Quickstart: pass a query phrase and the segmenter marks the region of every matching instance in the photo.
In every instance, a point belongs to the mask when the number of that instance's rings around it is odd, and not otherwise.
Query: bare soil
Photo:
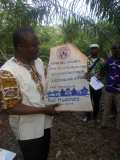
[[[52,136],[51,147],[50,153],[49,160],[96,160],[120,160],[120,131],[116,130],[114,126],[116,126],[114,122],[111,123],[111,127],[108,129],[101,129],[99,124],[96,125],[93,121],[88,122],[84,124],[81,120],[81,114],[79,113],[64,113],[55,118],[54,125],[52,132]]]
[[[114,126],[115,126],[115,124],[112,120],[111,127],[107,129],[101,129],[97,123],[97,125],[92,121],[85,123],[84,124],[81,120],[81,114],[79,113],[62,113],[54,118],[54,126],[52,129],[52,136],[51,143],[50,152],[48,160],[120,160],[120,131],[116,130]],[[0,115],[0,116],[3,122],[4,120],[4,125],[0,125],[0,148],[10,149],[8,150],[15,151],[18,155],[18,159],[16,160],[22,160],[22,158],[20,150],[17,142],[8,124],[7,117],[6,115]]]

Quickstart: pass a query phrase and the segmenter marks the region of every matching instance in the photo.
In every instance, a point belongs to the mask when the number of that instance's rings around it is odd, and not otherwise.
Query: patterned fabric
[[[104,67],[104,60],[101,58],[100,57],[96,64],[91,70],[91,68],[95,62],[98,58],[96,58],[88,57],[88,71],[91,79],[92,76],[97,76],[95,77],[100,76],[100,74],[102,70]]]
[[[111,56],[107,61],[106,64],[106,72],[107,76],[106,81],[106,89],[108,92],[119,93],[120,93],[120,59],[117,60],[112,58]]]
[[[10,71],[8,72],[12,73],[16,80],[19,85],[20,91],[22,98],[20,103],[21,103],[27,106],[26,107],[32,106],[36,108],[45,107],[45,103],[43,97],[43,96],[38,89],[37,85],[32,75],[31,74],[31,65],[34,65],[38,75],[36,75],[40,82],[42,79],[42,84],[44,87],[46,83],[45,81],[44,72],[44,68],[42,60],[38,58],[35,60],[33,64],[29,65],[22,64],[20,61],[20,63],[13,57],[7,61],[1,68],[1,70]],[[9,123],[16,137],[16,139],[21,140],[35,139],[44,136],[44,130],[52,127],[52,118],[44,114],[31,114],[27,115],[9,115]]]
[[[13,108],[19,101],[21,101],[22,98],[20,94],[19,87],[16,81],[16,80],[11,73],[7,71],[1,70],[0,73],[0,100],[2,104],[2,108],[5,109]]]
[[[44,95],[44,88],[42,82],[42,77],[40,77],[40,76],[37,72],[35,65],[32,65],[31,68],[31,75],[34,81],[36,82],[38,90],[40,90],[38,91]]]
[[[6,109],[11,108],[13,108],[22,98],[20,94],[19,86],[18,85],[15,78],[13,76],[10,72],[6,71],[2,70],[4,71],[0,71],[0,99],[2,103],[2,108]],[[37,71],[34,65],[26,65],[21,62],[16,60],[17,59],[13,59],[19,64],[23,66],[28,69],[31,75],[33,80],[34,80],[37,85],[37,90],[38,88],[39,92],[43,94],[44,90],[43,92],[43,87],[41,78],[37,72]]]

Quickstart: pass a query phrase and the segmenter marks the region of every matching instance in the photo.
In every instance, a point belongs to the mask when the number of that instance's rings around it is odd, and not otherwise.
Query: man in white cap
[[[90,78],[94,76],[98,79],[101,79],[101,73],[103,72],[101,72],[104,66],[104,61],[103,59],[99,57],[100,48],[98,44],[92,44],[89,46],[90,50],[90,56],[88,58],[88,68],[87,79],[89,80],[92,79]],[[93,120],[95,120],[96,122],[99,111],[100,101],[102,93],[102,89],[97,90],[97,91],[93,89],[90,85],[90,94],[93,107]],[[91,115],[90,113],[86,113],[86,115],[84,119],[82,120],[86,121],[91,119]]]

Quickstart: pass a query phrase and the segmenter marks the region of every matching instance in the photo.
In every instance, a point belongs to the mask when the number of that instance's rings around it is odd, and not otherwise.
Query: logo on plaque
[[[66,59],[70,56],[71,52],[69,48],[67,47],[61,47],[57,49],[57,57],[62,60]]]

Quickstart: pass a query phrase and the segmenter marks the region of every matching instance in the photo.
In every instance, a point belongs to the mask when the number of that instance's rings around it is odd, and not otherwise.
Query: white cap
[[[99,48],[101,47],[97,44],[92,44],[88,47],[91,48]]]

